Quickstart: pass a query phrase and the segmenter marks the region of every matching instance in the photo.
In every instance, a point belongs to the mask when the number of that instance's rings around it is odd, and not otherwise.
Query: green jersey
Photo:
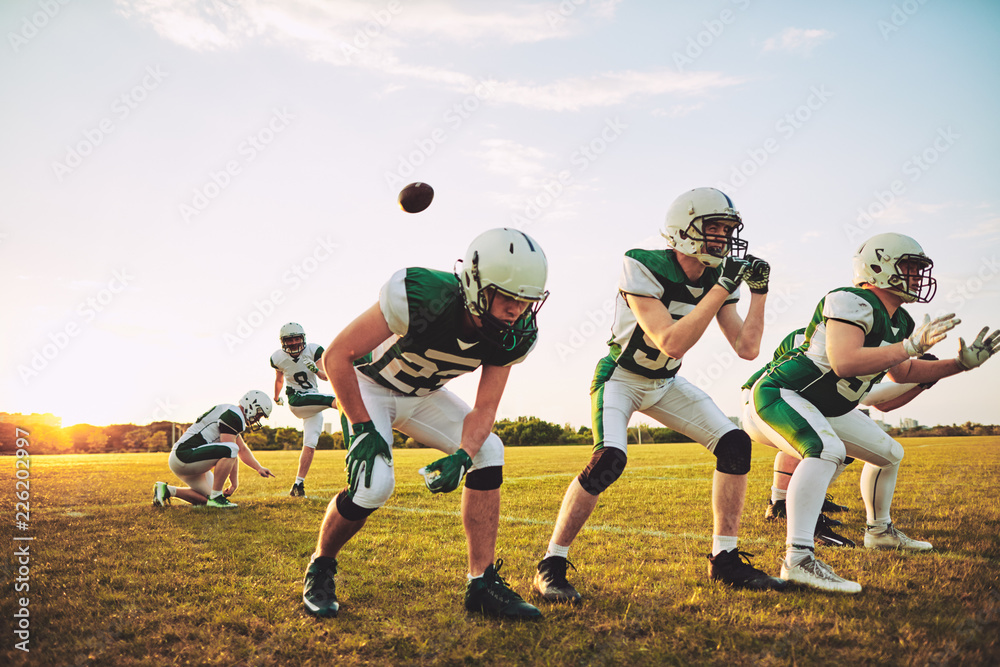
[[[722,269],[707,267],[697,281],[690,281],[678,263],[673,249],[659,250],[632,249],[626,253],[616,301],[616,309],[608,355],[599,361],[594,382],[606,381],[618,367],[650,379],[665,379],[677,375],[682,359],[669,357],[659,350],[640,325],[625,299],[626,295],[655,298],[663,303],[676,322],[692,311],[705,295],[718,281]],[[724,305],[738,302],[739,288],[726,300]]]
[[[874,293],[864,289],[851,287],[833,290],[820,301],[806,330],[804,342],[765,367],[765,382],[795,391],[815,405],[825,417],[833,417],[845,414],[856,407],[861,399],[885,374],[887,369],[868,375],[840,378],[832,370],[826,349],[826,323],[831,319],[858,326],[864,333],[863,347],[881,347],[901,342],[913,332],[915,322],[901,306],[891,318],[885,307]]]
[[[472,333],[465,333],[466,309],[458,277],[450,273],[420,268],[409,268],[397,272],[382,288],[379,299],[380,308],[393,335],[372,352],[370,359],[355,363],[358,370],[382,385],[406,395],[422,396],[440,388],[452,378],[475,370],[481,365],[506,366],[521,362],[533,348],[538,338],[534,336],[524,340],[512,350],[504,350]]]
[[[740,389],[749,389],[770,367],[782,357],[801,345],[805,342],[805,328],[801,328],[789,333],[779,344],[775,350],[772,362],[754,373]]]

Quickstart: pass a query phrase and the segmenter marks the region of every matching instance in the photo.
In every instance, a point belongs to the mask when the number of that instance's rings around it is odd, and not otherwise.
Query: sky
[[[284,322],[300,322],[310,341],[326,346],[343,327],[373,303],[392,272],[411,265],[450,270],[475,236],[491,227],[514,226],[535,238],[548,254],[550,298],[540,313],[540,341],[532,355],[513,370],[497,417],[531,415],[576,428],[590,423],[589,383],[610,335],[611,307],[625,250],[666,247],[659,233],[669,202],[691,187],[714,186],[728,192],[743,216],[750,252],[772,263],[771,285],[761,354],[755,362],[738,359],[714,325],[686,356],[680,374],[707,391],[727,415],[740,414],[739,388],[789,331],[805,325],[825,292],[851,283],[851,256],[865,238],[884,231],[912,235],[935,262],[936,299],[906,307],[915,318],[955,311],[964,322],[931,352],[949,358],[984,326],[1000,327],[1000,191],[996,186],[1000,148],[1000,5],[989,0],[813,3],[745,0],[674,2],[627,0],[524,2],[390,0],[7,0],[0,5],[0,133],[0,269],[3,279],[1,412],[55,412],[65,425],[188,421],[254,387],[271,394],[275,375],[268,362]],[[949,379],[885,419],[913,418],[924,424],[999,421],[1000,361]],[[395,203],[400,187],[415,180],[430,183],[437,194],[429,210],[407,215]],[[478,372],[447,385],[471,404]],[[284,407],[275,407],[270,426],[302,426]]]

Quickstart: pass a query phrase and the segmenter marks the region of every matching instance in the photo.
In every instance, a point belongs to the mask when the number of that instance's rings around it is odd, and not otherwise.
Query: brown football
[[[423,211],[431,204],[434,194],[433,188],[428,184],[420,182],[415,182],[404,187],[399,193],[398,200],[401,209],[409,213],[417,213]]]

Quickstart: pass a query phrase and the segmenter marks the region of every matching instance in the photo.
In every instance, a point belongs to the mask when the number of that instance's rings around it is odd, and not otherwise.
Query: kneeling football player
[[[220,404],[201,415],[173,446],[168,462],[170,470],[189,487],[177,487],[159,481],[154,484],[153,505],[159,507],[167,505],[174,496],[192,504],[225,509],[235,508],[239,505],[228,500],[238,488],[238,459],[265,478],[274,477],[270,470],[261,466],[245,443],[241,435],[245,430],[260,430],[260,419],[268,418],[272,410],[271,400],[260,390],[249,390],[239,401],[238,405]]]

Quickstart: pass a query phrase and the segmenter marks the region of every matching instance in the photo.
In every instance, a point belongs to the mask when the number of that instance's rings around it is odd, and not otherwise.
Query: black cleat
[[[309,564],[304,580],[303,602],[308,612],[321,617],[336,617],[339,610],[339,604],[336,597],[335,582],[334,578],[337,572],[337,560],[333,557],[314,557]]]
[[[481,613],[488,616],[517,620],[534,620],[541,619],[541,613],[537,608],[523,600],[520,595],[513,591],[499,573],[503,563],[503,559],[498,559],[495,565],[491,564],[481,577],[469,581],[465,595],[465,607],[467,611]]]
[[[534,579],[533,587],[537,594],[550,602],[574,604],[580,604],[581,596],[569,582],[566,577],[567,565],[575,570],[575,566],[564,557],[551,556],[542,560],[538,565],[538,569]]]
[[[764,572],[753,567],[750,563],[752,554],[735,549],[724,551],[713,557],[710,553],[707,557],[710,562],[709,575],[712,580],[720,581],[738,589],[759,590],[782,590],[788,585],[785,580],[769,576]]]
[[[304,482],[294,483],[289,493],[290,496],[295,497],[305,497]]]
[[[831,519],[821,514],[818,520],[815,531],[814,536],[819,543],[831,546],[848,547],[852,548],[856,547],[856,543],[853,541],[834,532],[831,528],[836,525],[840,525],[841,522]]]
[[[774,520],[780,518],[786,518],[787,514],[786,509],[786,502],[784,499],[776,501],[773,501],[769,499],[767,508],[763,517],[767,520]]]
[[[833,497],[827,493],[821,510],[822,513],[837,513],[849,511],[849,507],[837,504],[832,498]]]

